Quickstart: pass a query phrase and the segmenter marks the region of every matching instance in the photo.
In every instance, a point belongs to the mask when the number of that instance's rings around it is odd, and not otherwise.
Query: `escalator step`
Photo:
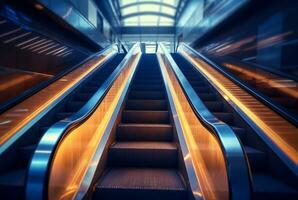
[[[159,84],[155,85],[151,84],[149,85],[143,84],[145,85],[139,84],[137,85],[133,85],[132,87],[132,91],[159,91],[164,90],[164,86]]]
[[[86,102],[82,101],[69,101],[71,102],[67,102],[66,107],[66,111],[75,112],[79,110]]]
[[[33,154],[37,146],[34,144],[35,145],[31,145],[20,147],[19,150],[21,161],[24,162],[25,165],[23,166],[27,166],[28,162],[30,161]]]
[[[26,171],[28,171],[24,168],[25,169],[19,169],[11,171],[5,173],[0,175],[0,189],[1,199],[5,199],[16,200],[25,199],[25,190],[24,192],[25,186],[25,179]]]
[[[84,93],[94,93],[95,92],[100,88],[98,87],[97,87],[86,86],[82,87],[80,91]]]
[[[141,74],[137,74],[139,75],[135,78],[140,79],[148,79],[153,80],[151,79],[156,79],[160,80],[162,77],[159,73],[157,74],[148,73],[145,73]]]
[[[162,80],[162,75],[161,77],[160,73],[152,73],[152,71],[140,71],[140,73],[139,71],[135,77],[137,78],[134,80],[142,79],[147,80],[145,79],[154,80]]]
[[[124,141],[171,141],[173,138],[172,130],[173,130],[171,125],[163,124],[120,124],[118,125],[117,134],[117,140]]]
[[[125,123],[158,123],[162,124],[169,123],[169,115],[168,111],[147,111],[129,110],[125,110],[123,113],[122,117],[122,121]]]
[[[194,88],[199,87],[197,88],[202,88],[209,87],[204,81],[196,80],[189,80],[188,78],[188,80]]]
[[[111,71],[103,71],[97,75],[93,77],[92,77],[91,81],[95,81],[96,82],[101,81],[101,82],[105,80],[111,73],[113,71],[109,70]]]
[[[238,137],[240,138],[241,142],[245,144],[246,142],[246,130],[244,128],[236,127],[231,127]]]
[[[212,112],[219,112],[223,111],[223,103],[220,101],[204,101],[204,103],[208,109]]]
[[[129,168],[119,169],[110,169],[105,173],[96,186],[94,194],[94,199],[117,200],[121,199],[126,200],[154,200],[152,199],[161,200],[181,200],[187,198],[187,191],[181,175],[177,170],[163,169],[137,168]]]
[[[165,100],[128,100],[126,104],[126,109],[131,110],[167,110],[167,101]]]
[[[209,86],[205,86],[197,87],[199,86],[196,87],[191,84],[194,88],[195,91],[199,93],[213,93],[213,90],[212,92]]]
[[[103,81],[104,80],[92,80],[88,82],[87,85],[89,87],[98,87],[99,88]]]
[[[146,79],[142,78],[144,79],[135,79],[133,83],[136,84],[148,84],[148,85],[152,84],[157,85],[155,84],[160,85],[164,84],[163,83],[161,79]]]
[[[177,147],[175,143],[165,142],[143,142],[137,141],[139,142],[118,142],[114,144],[109,148],[108,159],[108,166],[113,167],[147,167],[172,168],[177,167],[178,161],[177,159],[178,155]]]
[[[259,150],[252,147],[246,146],[244,148],[249,160],[250,166],[254,172],[259,171],[257,172],[264,171],[266,169],[266,165],[267,161],[266,154],[263,152]]]
[[[82,101],[86,101],[90,99],[94,93],[85,93],[79,92],[81,93],[77,93],[75,96],[75,100]]]
[[[164,91],[159,92],[157,91],[131,91],[128,98],[131,99],[153,99],[151,100],[165,99],[165,95]]]
[[[228,125],[232,125],[233,123],[233,115],[232,113],[224,112],[213,112],[213,115],[219,119],[220,120],[228,124]]]
[[[297,200],[298,195],[298,191],[272,177],[265,174],[259,173],[254,173],[252,179],[253,177],[253,183],[254,199],[259,200],[269,199],[272,200],[279,200],[283,199],[292,200]]]
[[[57,120],[61,120],[71,116],[73,113],[71,112],[62,112],[60,113],[56,113],[56,118]]]
[[[187,76],[187,79],[188,81],[197,83],[197,85],[204,85],[207,83],[205,81],[201,79],[197,76]]]
[[[206,101],[216,101],[217,97],[216,94],[212,93],[198,93],[198,97],[199,96],[201,100]]]

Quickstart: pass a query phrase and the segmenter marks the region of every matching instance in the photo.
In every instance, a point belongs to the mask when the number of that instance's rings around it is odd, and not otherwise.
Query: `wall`
[[[93,0],[40,0],[38,1],[59,16],[65,21],[73,27],[82,33],[91,40],[96,43],[102,47],[106,47],[115,41],[115,34],[112,34],[112,28],[108,22],[97,7]]]
[[[182,41],[189,44],[194,42],[207,33],[213,28],[239,8],[247,3],[248,0],[189,0],[177,23],[177,27],[176,31],[177,39],[178,41]]]

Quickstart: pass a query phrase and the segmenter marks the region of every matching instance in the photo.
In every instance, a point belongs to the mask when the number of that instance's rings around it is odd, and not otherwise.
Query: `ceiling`
[[[157,27],[161,26],[166,27],[170,27],[175,25],[175,20],[177,12],[177,8],[179,7],[179,0],[118,0],[118,4],[120,8],[121,22],[122,27],[131,26],[152,26]]]

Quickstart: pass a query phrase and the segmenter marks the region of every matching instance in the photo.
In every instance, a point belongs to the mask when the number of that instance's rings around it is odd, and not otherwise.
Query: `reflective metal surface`
[[[30,165],[28,176],[26,195],[28,199],[51,199],[55,200],[60,199],[81,199],[89,188],[99,161],[101,154],[105,145],[102,141],[107,139],[103,135],[109,133],[106,130],[117,107],[121,98],[123,99],[140,57],[140,52],[139,45],[136,44],[111,75],[91,98],[78,112],[71,116],[54,124],[45,134],[42,138],[35,152]]]
[[[20,70],[9,68],[4,67],[0,67],[0,93],[4,95],[0,95],[0,105],[6,102],[10,99],[15,97],[25,91],[39,84],[44,81],[48,80],[53,77],[53,75],[38,73],[33,72],[24,70]]]
[[[236,85],[228,75],[221,71],[218,66],[183,43],[178,49],[181,54],[194,65],[199,72],[206,77],[208,81],[212,83],[223,96],[230,102],[243,118],[259,135],[271,148],[287,165],[295,174],[298,174],[298,133],[297,127],[294,126],[274,111],[250,94],[237,83]]]
[[[56,81],[47,87],[36,93],[12,108],[4,112],[0,116],[0,154],[4,152],[4,151],[30,128],[36,122],[43,116],[53,107],[59,102],[68,94],[75,89],[78,84],[90,75],[92,74],[92,72],[102,66],[102,64],[111,58],[117,52],[115,46],[110,46],[112,47],[107,48],[82,65],[82,66],[77,68]]]
[[[247,162],[242,148],[235,134],[230,127],[225,124],[214,117],[204,105],[190,85],[170,55],[166,51],[162,44],[160,47],[159,60],[161,65],[166,86],[170,90],[169,94],[173,100],[178,117],[173,115],[174,119],[178,118],[183,130],[183,137],[186,142],[189,154],[184,156],[185,162],[192,161],[201,191],[193,191],[195,196],[203,196],[204,199],[250,199],[250,180]],[[195,182],[191,176],[190,183]]]
[[[240,8],[245,5],[250,1],[248,0],[208,0],[204,1],[192,0],[188,0],[186,8],[182,12],[180,17],[177,22],[177,35],[183,35],[184,41],[187,43],[191,43],[205,35],[214,28]]]
[[[102,15],[94,1],[90,0],[79,1],[75,0],[38,0],[40,8],[43,10],[46,8],[50,10],[71,26],[76,29],[89,39],[103,47],[106,47],[112,43],[110,42],[114,40],[112,34],[114,31],[109,23],[106,19],[104,15]]]
[[[249,87],[253,88],[255,90],[267,100],[270,101],[270,105],[275,105],[279,107],[283,114],[286,114],[287,117],[292,119],[291,121],[297,125],[298,125],[298,106],[297,108],[298,100],[298,85],[297,81],[289,78],[277,75],[259,68],[253,67],[243,64],[231,62],[223,62],[222,65],[223,69],[233,76],[238,79]]]

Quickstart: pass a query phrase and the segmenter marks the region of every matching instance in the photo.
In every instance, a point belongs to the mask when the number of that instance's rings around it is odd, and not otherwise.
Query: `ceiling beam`
[[[155,15],[164,17],[169,18],[174,20],[175,18],[173,17],[176,17],[165,13],[157,12],[136,12],[134,13],[133,13],[122,16],[122,20],[127,18],[143,15]]]
[[[121,9],[127,8],[128,7],[140,5],[145,4],[154,4],[164,6],[171,8],[176,9],[176,7],[166,3],[160,2],[144,1],[140,2],[131,3],[123,6],[121,6]]]
[[[175,32],[175,27],[171,27],[161,26],[157,27],[153,26],[144,27],[134,26],[126,26],[121,28],[121,34],[174,34]]]

